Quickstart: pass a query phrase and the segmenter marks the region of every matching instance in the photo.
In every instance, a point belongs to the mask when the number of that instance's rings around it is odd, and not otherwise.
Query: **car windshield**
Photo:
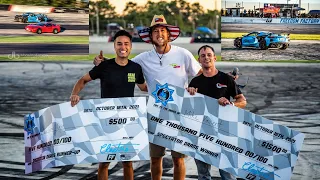
[[[246,35],[248,36],[256,36],[258,34],[256,32],[252,32],[248,34]]]
[[[36,25],[40,26],[44,26],[44,24],[43,23],[39,23]]]
[[[256,34],[256,32],[251,32],[247,34],[247,36],[252,34]]]

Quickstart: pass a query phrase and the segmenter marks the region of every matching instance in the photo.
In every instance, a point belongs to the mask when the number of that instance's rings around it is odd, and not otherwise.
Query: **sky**
[[[130,1],[133,2],[137,3],[139,6],[144,5],[145,5],[148,0],[109,0],[109,3],[116,7],[115,11],[119,14],[121,14],[125,7],[125,4]],[[220,11],[221,7],[221,0],[184,0],[191,3],[199,2],[201,6],[202,5],[205,10],[209,9],[210,10],[219,9]],[[158,2],[161,0],[151,0],[154,2]],[[215,3],[217,4],[217,8],[215,8]],[[172,0],[164,0],[169,2]]]
[[[260,3],[260,8],[262,8],[265,2],[266,3],[270,3],[287,4],[287,0],[241,0],[221,0],[222,5],[222,8],[225,8],[225,6],[228,8],[237,6],[236,5],[236,3],[240,3],[242,5],[243,2],[243,7],[248,10],[249,9],[253,9],[254,5],[256,7],[254,8],[259,8],[259,1]],[[310,10],[320,10],[320,0],[301,0],[301,7],[306,9],[307,13]],[[291,4],[299,4],[299,0],[289,0],[288,3]],[[309,4],[309,10],[308,8],[308,2]]]

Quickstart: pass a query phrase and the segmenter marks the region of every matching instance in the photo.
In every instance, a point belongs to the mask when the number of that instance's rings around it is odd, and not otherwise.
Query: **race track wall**
[[[259,18],[241,17],[222,17],[221,21],[223,22],[221,23],[227,23],[246,24],[270,24],[268,23],[275,24],[311,24],[320,25],[320,18]]]
[[[29,12],[46,13],[52,13],[54,11],[54,7],[42,6],[37,6],[21,5],[10,5],[8,9],[8,11],[19,12]]]
[[[64,7],[60,7],[42,6],[20,5],[2,4],[0,4],[0,11],[7,11],[23,13],[24,12],[45,13],[73,13],[88,14],[89,12],[89,8],[80,8]]]

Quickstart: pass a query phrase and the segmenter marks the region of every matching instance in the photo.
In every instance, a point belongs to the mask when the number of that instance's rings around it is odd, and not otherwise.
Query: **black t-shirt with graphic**
[[[199,88],[197,92],[216,99],[223,97],[227,98],[230,102],[230,97],[234,98],[237,94],[243,94],[237,86],[234,80],[228,75],[220,71],[218,71],[218,72],[215,76],[211,77],[206,77],[202,74],[197,77],[193,78],[190,83],[189,87]]]
[[[89,71],[89,76],[90,74],[91,79],[95,80],[96,79],[100,79],[101,91],[101,98],[108,98],[129,97],[133,97],[134,93],[135,83],[139,84],[143,84],[145,82],[142,71],[141,66],[138,64],[129,60],[128,64],[124,66],[120,66],[115,62],[115,58],[108,60],[104,61],[98,66],[96,66]]]

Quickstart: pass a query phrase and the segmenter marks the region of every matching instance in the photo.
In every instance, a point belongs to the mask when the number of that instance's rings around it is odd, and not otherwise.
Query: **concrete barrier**
[[[258,18],[242,17],[222,17],[221,20],[222,23],[231,23],[248,24],[258,24],[275,23],[280,23],[280,19],[276,18]]]
[[[100,43],[107,42],[111,42],[111,36],[100,36],[92,35],[94,36],[89,36],[89,42],[96,42]]]
[[[320,18],[281,18],[280,21],[281,24],[316,24],[320,25]]]
[[[179,37],[174,41],[173,40],[172,44],[176,44],[174,43],[179,44],[186,44],[191,43],[192,37]]]
[[[78,8],[62,7],[55,7],[54,12],[55,13],[73,13],[88,14],[89,12],[89,8]]]
[[[221,22],[224,23],[229,23],[248,24],[290,24],[316,24],[320,25],[320,18],[259,18],[241,17],[222,17]]]
[[[26,12],[45,13],[73,13],[88,14],[89,12],[89,8],[79,8],[61,7],[57,7],[39,6],[19,5],[1,4],[0,5],[0,10],[3,11],[22,12]]]
[[[54,7],[42,6],[37,6],[21,5],[10,5],[8,9],[8,11],[19,12],[26,12],[43,13],[52,13],[54,11]]]

